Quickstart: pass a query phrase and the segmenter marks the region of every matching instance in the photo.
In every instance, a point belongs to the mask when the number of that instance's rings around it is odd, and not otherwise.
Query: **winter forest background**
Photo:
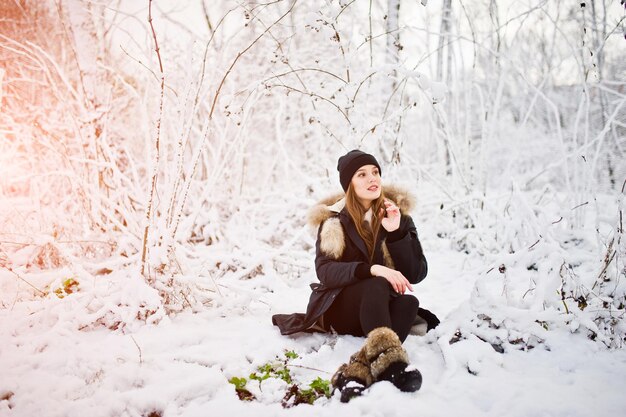
[[[46,416],[305,415],[405,415],[419,411],[421,415],[619,415],[626,404],[621,388],[626,382],[626,240],[624,236],[626,181],[626,38],[624,1],[281,0],[260,2],[221,0],[58,0],[50,1],[0,0],[0,416]],[[298,355],[288,366],[294,382],[304,386],[317,377],[325,379],[361,345],[363,339],[330,335],[280,336],[269,320],[274,313],[304,311],[312,282],[315,234],[306,223],[307,209],[324,196],[339,191],[336,158],[354,147],[376,154],[383,168],[383,183],[401,184],[418,198],[413,216],[430,266],[429,276],[415,291],[422,304],[443,318],[441,326],[423,337],[410,336],[405,345],[414,365],[424,373],[424,386],[416,395],[401,394],[384,382],[347,405],[323,396],[310,405],[295,405],[284,398],[291,385],[278,378],[246,382],[254,401],[240,401],[232,382],[289,351]]]

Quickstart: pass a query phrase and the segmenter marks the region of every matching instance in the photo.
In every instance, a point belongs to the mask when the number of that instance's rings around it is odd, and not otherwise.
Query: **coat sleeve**
[[[357,267],[364,262],[343,262],[323,252],[320,248],[321,241],[320,234],[323,225],[322,223],[318,231],[316,245],[316,252],[315,265],[317,277],[326,289],[343,287],[357,282],[360,280],[356,275]]]
[[[428,270],[427,262],[423,252],[413,220],[410,216],[402,216],[401,226],[397,232],[390,233],[387,238],[387,246],[395,265],[395,269],[399,271],[413,284],[419,283],[426,277]]]

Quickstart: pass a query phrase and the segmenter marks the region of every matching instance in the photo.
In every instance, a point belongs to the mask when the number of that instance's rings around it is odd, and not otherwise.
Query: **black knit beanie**
[[[359,150],[353,150],[339,158],[337,168],[340,175],[340,182],[344,191],[347,191],[348,187],[355,172],[361,167],[365,165],[375,165],[378,169],[381,175],[382,171],[375,157],[370,154],[365,153]]]

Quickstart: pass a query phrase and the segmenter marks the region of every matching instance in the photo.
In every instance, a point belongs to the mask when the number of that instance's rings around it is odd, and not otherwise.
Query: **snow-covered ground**
[[[422,238],[430,264],[429,277],[415,288],[423,306],[436,312],[444,319],[441,327],[423,337],[411,336],[404,343],[413,364],[424,376],[423,388],[415,394],[401,393],[388,383],[374,384],[363,397],[344,404],[334,397],[284,410],[280,403],[288,385],[273,378],[263,382],[249,381],[247,388],[258,396],[256,402],[239,401],[229,377],[246,377],[260,366],[291,349],[301,357],[294,360],[291,370],[294,379],[306,385],[315,378],[329,379],[336,368],[361,346],[363,338],[319,334],[283,337],[271,323],[271,315],[280,312],[304,311],[314,271],[306,271],[298,278],[271,270],[246,281],[226,275],[215,282],[220,289],[212,307],[161,319],[158,324],[113,331],[103,327],[84,327],[99,315],[96,294],[124,305],[117,291],[145,297],[127,288],[140,287],[128,273],[121,272],[82,285],[80,292],[59,298],[53,294],[11,304],[6,301],[34,290],[2,270],[4,308],[0,309],[0,398],[0,416],[148,416],[152,411],[163,416],[271,416],[290,415],[333,416],[337,415],[398,416],[411,415],[434,416],[468,415],[511,416],[561,416],[622,415],[626,404],[623,387],[626,382],[626,352],[622,349],[610,350],[579,333],[559,328],[539,334],[544,341],[529,351],[508,348],[500,354],[489,344],[472,336],[449,345],[446,322],[472,313],[469,308],[471,292],[482,265],[472,265],[465,254],[447,247],[447,243],[422,231]],[[50,273],[39,279],[49,282],[55,273]]]

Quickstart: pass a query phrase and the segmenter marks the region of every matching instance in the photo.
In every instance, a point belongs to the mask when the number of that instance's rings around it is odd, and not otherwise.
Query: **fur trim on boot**
[[[409,363],[406,351],[402,346],[397,334],[389,328],[381,327],[371,331],[368,336],[364,348],[367,359],[370,363],[370,370],[375,381],[380,381],[385,380],[391,382],[400,390],[406,392],[412,392],[416,391],[421,387],[422,379],[421,373],[417,370],[407,371],[406,369]]]
[[[364,347],[365,353],[370,365],[371,372],[374,379],[378,379],[378,376],[388,368],[393,362],[402,362],[408,365],[408,356],[397,335],[392,329],[385,327],[380,327],[371,331],[368,336]]]
[[[353,398],[361,395],[361,393],[373,383],[373,378],[371,374],[369,365],[364,350],[362,349],[352,355],[348,364],[342,364],[330,380],[333,387],[341,392],[341,402],[348,402]]]

